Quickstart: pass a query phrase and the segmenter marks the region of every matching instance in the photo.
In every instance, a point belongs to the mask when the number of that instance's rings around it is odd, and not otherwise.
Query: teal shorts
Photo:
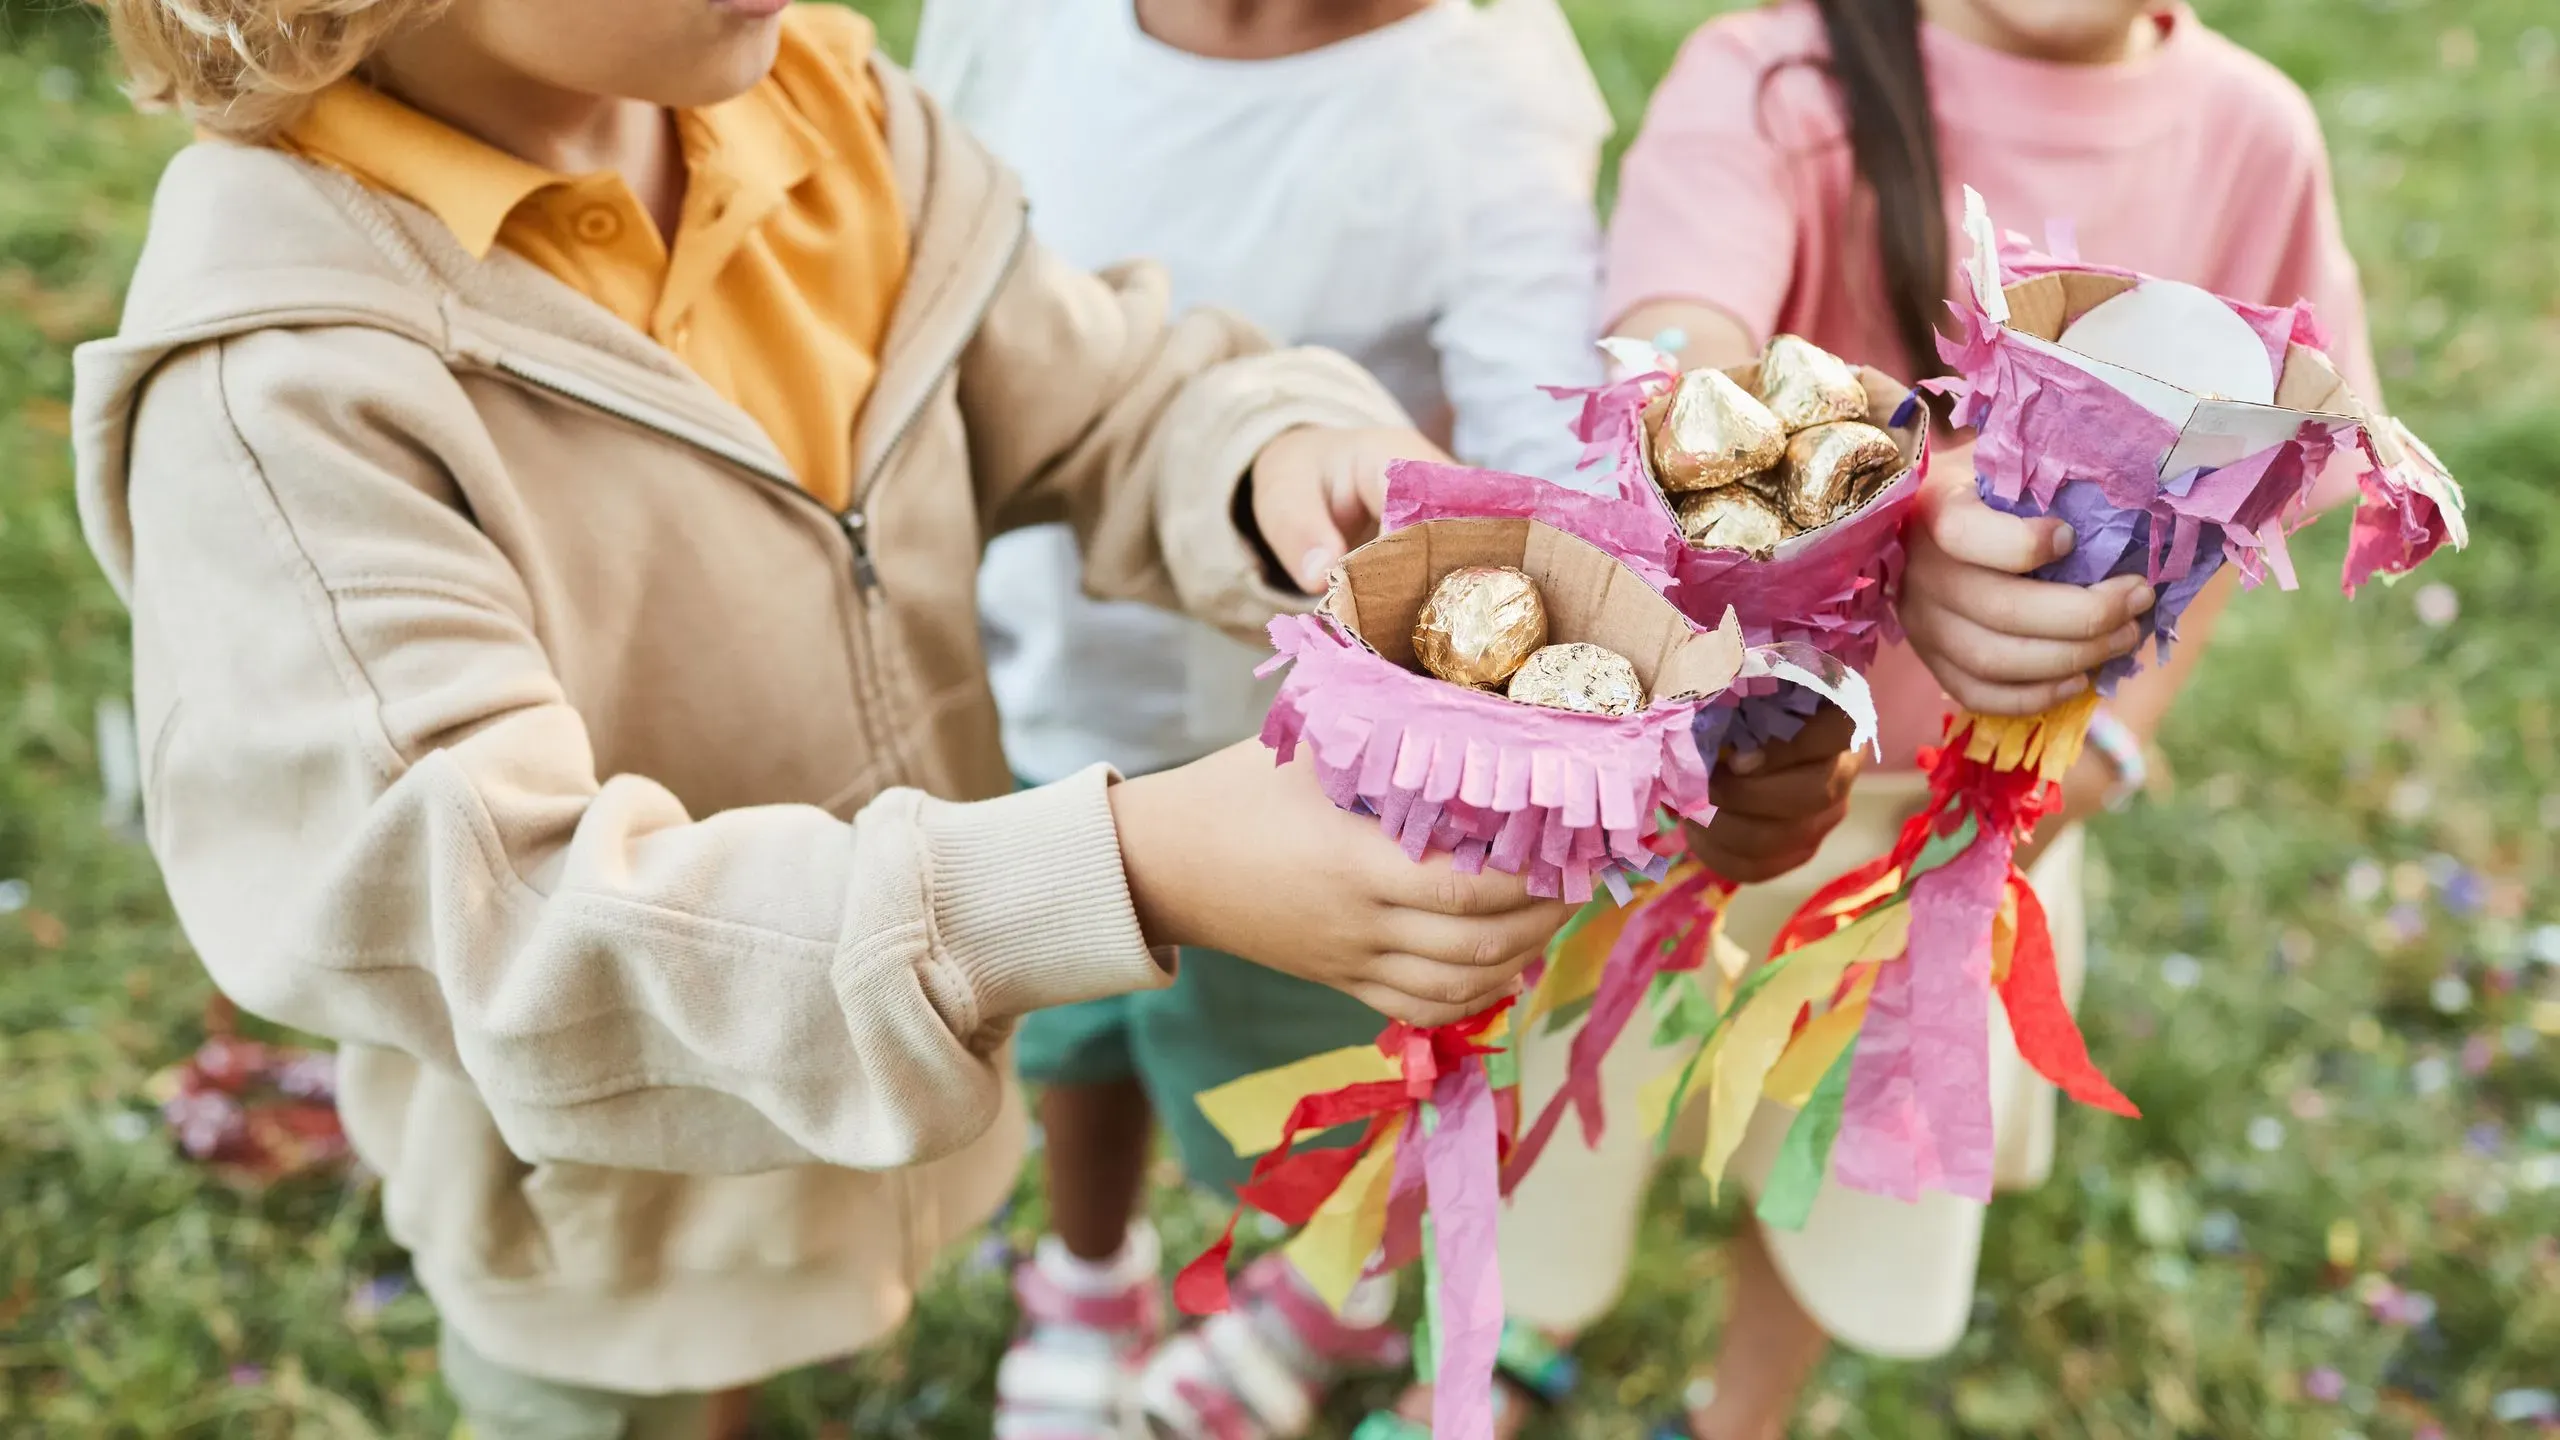
[[[1378,1013],[1340,992],[1219,952],[1185,949],[1174,984],[1167,989],[1115,997],[1032,1013],[1018,1030],[1017,1062],[1025,1079],[1034,1084],[1096,1084],[1135,1078],[1142,1085],[1190,1180],[1229,1196],[1251,1169],[1199,1110],[1196,1093],[1306,1056],[1373,1041],[1386,1023]],[[1326,1137],[1335,1144],[1352,1138],[1349,1133]]]

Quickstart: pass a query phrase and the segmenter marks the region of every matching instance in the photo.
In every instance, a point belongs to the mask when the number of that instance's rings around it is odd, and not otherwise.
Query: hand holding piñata
[[[1942,344],[1959,423],[1978,431],[1974,458],[1982,501],[2015,515],[2066,520],[2076,542],[2034,578],[2087,587],[2137,575],[2158,597],[2137,622],[2159,656],[2176,640],[2178,617],[2221,565],[2233,565],[2244,583],[2295,583],[2284,536],[2306,520],[2318,475],[2342,447],[2362,452],[2366,466],[2344,586],[2408,569],[2445,541],[2462,542],[2459,490],[2403,428],[2368,414],[2328,364],[2309,308],[2242,305],[2184,285],[2049,257],[2014,255],[2007,272],[1979,197],[1968,193],[1972,284],[1956,305],[1962,334]],[[1706,1084],[1742,1118],[1762,1094],[1801,1106],[1762,1199],[1763,1219],[1796,1225],[1822,1179],[1912,1200],[1928,1188],[1988,1200],[1993,1150],[1988,1089],[1989,999],[1998,992],[2025,1061],[2075,1099],[2130,1115],[2133,1106],[2094,1069],[2059,987],[2042,912],[2010,857],[2059,800],[2058,780],[2078,755],[2100,696],[2144,662],[2141,648],[2098,669],[2094,684],[2032,714],[1961,713],[1929,755],[1931,799],[1890,854],[1819,891],[1782,931],[1770,963],[1754,974],[1671,1102]],[[1730,1151],[1710,1143],[1711,1168]]]

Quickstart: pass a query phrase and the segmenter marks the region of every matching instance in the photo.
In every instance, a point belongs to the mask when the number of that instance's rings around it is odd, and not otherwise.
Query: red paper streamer
[[[1256,1162],[1247,1181],[1238,1187],[1238,1203],[1219,1239],[1183,1268],[1173,1285],[1176,1303],[1183,1312],[1201,1316],[1226,1310],[1231,1302],[1227,1273],[1237,1223],[1246,1209],[1259,1210],[1292,1227],[1306,1224],[1380,1139],[1393,1115],[1409,1114],[1428,1099],[1440,1075],[1494,1051],[1481,1037],[1514,1003],[1510,999],[1449,1026],[1417,1027],[1394,1021],[1380,1035],[1377,1048],[1398,1062],[1399,1078],[1359,1083],[1300,1097],[1283,1125],[1279,1145]],[[1294,1153],[1298,1138],[1363,1120],[1370,1122],[1358,1141],[1349,1146]]]

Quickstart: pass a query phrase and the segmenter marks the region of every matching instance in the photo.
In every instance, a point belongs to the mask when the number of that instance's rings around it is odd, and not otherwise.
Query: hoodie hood
[[[528,262],[504,250],[476,259],[423,207],[375,192],[340,172],[272,149],[205,140],[177,154],[162,178],[117,335],[77,349],[72,419],[78,505],[86,538],[120,597],[130,600],[132,545],[124,498],[131,423],[145,386],[173,354],[254,331],[359,326],[393,334],[433,350],[450,369],[519,374],[645,423],[752,470],[788,474],[764,430],[658,344]],[[944,347],[950,300],[990,289],[1013,262],[1026,221],[1018,184],[998,166],[957,163],[951,147],[937,145],[924,98],[901,71],[875,62],[887,104],[893,168],[911,220],[911,271],[883,345],[881,376],[856,432],[857,472],[877,464],[911,412],[925,403],[950,356],[919,354]]]

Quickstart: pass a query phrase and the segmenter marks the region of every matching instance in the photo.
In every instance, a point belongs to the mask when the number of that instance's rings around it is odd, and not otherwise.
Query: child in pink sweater
[[[1933,341],[1960,247],[1949,242],[1965,185],[2010,226],[2071,225],[2081,254],[2260,302],[2315,301],[2351,386],[2378,404],[2355,267],[2341,240],[2321,134],[2304,94],[2272,67],[2162,0],[1787,0],[1719,18],[1695,32],[1657,93],[1625,163],[1609,245],[1605,311],[1615,332],[1658,341],[1695,366],[1746,361],[1776,331],[1913,378],[1939,371]],[[1974,499],[1964,454],[1951,451],[1914,530],[1902,610],[1913,644],[1883,656],[1874,676],[1887,762],[1859,780],[1846,820],[1810,866],[1743,895],[1728,918],[1733,938],[1756,951],[1810,889],[1885,846],[1922,794],[1913,752],[1934,739],[1952,700],[2002,714],[2032,712],[2133,643],[2133,621],[2153,600],[2137,576],[2081,591],[2022,578],[2071,544],[2059,523],[1996,515]],[[1799,1234],[1746,1232],[1735,1242],[1733,1310],[1715,1380],[1665,1433],[1742,1440],[1781,1435],[1798,1388],[1833,1338],[1877,1354],[1927,1357],[1951,1348],[1969,1316],[1983,1207],[1941,1194],[1913,1206],[1829,1187]],[[1611,1133],[1596,1154],[1560,1146],[1505,1220],[1506,1296],[1514,1313],[1567,1330],[1598,1317],[1622,1283],[1651,1137]],[[2138,783],[2140,746],[2166,710],[2231,584],[2226,573],[2185,614],[2174,662],[2120,687],[2031,868],[2075,993],[2080,946],[2079,820]],[[2038,1184],[2051,1164],[2053,1095],[1996,1036],[1994,1088],[2003,1184]],[[1766,1167],[1783,1114],[1766,1107],[1738,1168]],[[1613,1080],[1632,1087],[1666,1059],[1633,1051]]]

